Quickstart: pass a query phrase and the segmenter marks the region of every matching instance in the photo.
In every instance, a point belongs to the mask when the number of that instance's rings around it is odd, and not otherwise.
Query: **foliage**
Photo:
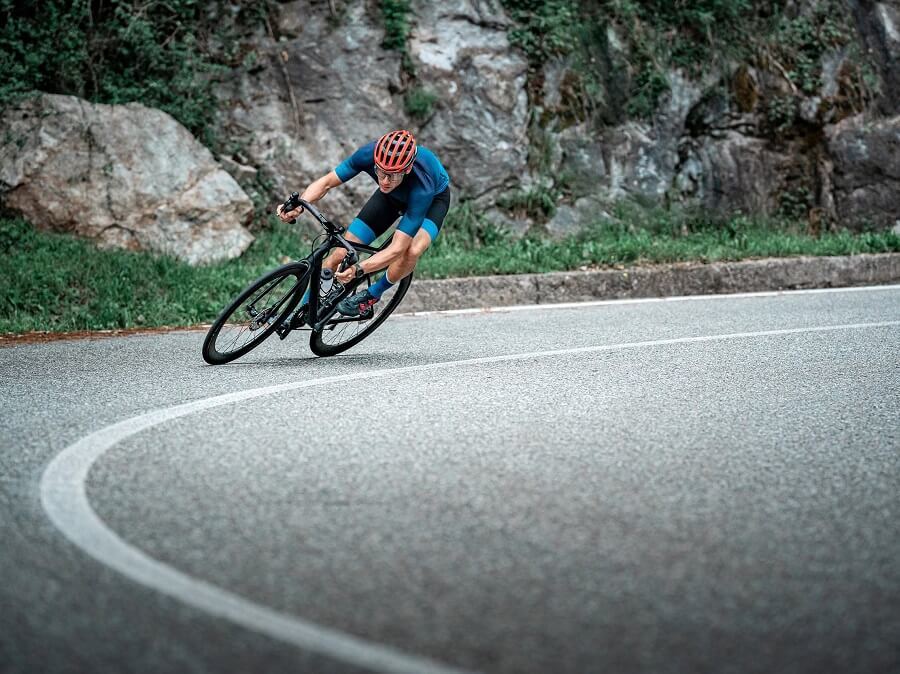
[[[530,63],[532,78],[536,77],[542,65],[552,58],[565,57],[581,81],[578,87],[584,110],[600,109],[605,86],[599,74],[597,48],[605,46],[606,27],[614,27],[627,43],[628,63],[623,64],[631,74],[626,107],[630,115],[645,117],[654,110],[660,96],[669,89],[664,72],[666,67],[681,67],[693,70],[709,67],[711,55],[747,41],[759,16],[767,16],[778,2],[774,0],[753,3],[749,0],[694,0],[687,2],[662,0],[502,0],[514,24],[508,31],[511,44],[522,49]]]
[[[72,3],[61,0],[0,0],[0,69],[6,74],[0,86],[0,107],[34,91],[74,95],[99,103],[123,103],[135,101],[167,111],[198,136],[205,136],[216,108],[211,85],[221,66],[233,56],[231,47],[214,53],[213,41],[232,46],[237,40],[225,39],[225,24],[216,18],[225,4],[223,0],[212,4],[217,10],[211,13],[210,3],[193,0],[168,0],[164,2],[142,2],[135,0],[106,3]],[[246,12],[238,2],[239,16],[250,23],[262,20],[257,4],[248,1]]]
[[[299,234],[297,227],[277,222],[262,232],[242,258],[206,267],[191,267],[170,257],[124,251],[98,250],[91,243],[72,236],[39,232],[20,219],[0,218],[0,326],[0,332],[55,331],[189,325],[210,322],[230,299],[251,280],[286,260],[306,256],[310,241]],[[611,219],[603,219],[581,234],[557,241],[533,235],[517,239],[490,223],[472,201],[462,201],[449,212],[440,237],[420,262],[416,272],[420,278],[550,271],[655,262],[732,260],[762,256],[829,255],[900,251],[900,236],[889,231],[854,234],[841,230],[810,237],[803,224],[741,216],[724,220],[686,211],[645,210],[632,205],[619,205]]]
[[[408,90],[404,97],[404,105],[406,113],[411,117],[420,121],[427,120],[431,115],[438,97],[435,93],[423,87],[415,86]]]
[[[782,134],[793,126],[797,118],[797,101],[793,96],[783,95],[781,96],[774,96],[768,100],[765,113],[767,119],[775,134]]]
[[[600,220],[582,233],[557,241],[533,234],[517,239],[501,238],[495,242],[477,247],[454,246],[451,254],[423,256],[416,270],[420,277],[443,278],[470,275],[533,273],[626,265],[688,261],[709,262],[764,257],[784,257],[806,255],[840,255],[900,251],[900,236],[889,231],[854,233],[843,230],[811,236],[803,222],[742,216],[720,219],[689,211],[667,211],[661,208],[648,210],[627,203],[616,207],[613,218]]]
[[[829,3],[823,3],[810,15],[802,15],[792,18],[783,18],[779,23],[773,39],[773,52],[777,53],[784,65],[788,67],[787,74],[792,83],[806,94],[815,94],[821,85],[820,72],[820,63],[822,55],[828,50],[842,47],[848,43],[851,35],[849,26],[839,20],[840,13],[833,14]]]
[[[514,23],[509,32],[510,43],[522,49],[530,60],[542,63],[556,55],[564,55],[570,53],[573,47],[573,32],[579,21],[579,3],[575,0],[502,0]]]
[[[382,44],[383,48],[406,53],[406,43],[410,27],[409,22],[409,15],[411,11],[409,0],[381,0],[381,9],[385,27],[385,34]]]
[[[543,220],[550,218],[555,214],[560,194],[551,186],[544,184],[538,184],[526,189],[522,189],[502,195],[497,201],[497,205],[517,217],[523,218],[525,217]]]
[[[440,257],[452,256],[454,251],[467,250],[476,250],[486,246],[501,245],[509,240],[509,234],[500,227],[488,220],[480,208],[472,200],[463,200],[458,204],[450,209],[445,219],[441,235],[435,242],[432,248],[432,253]]]
[[[279,224],[264,231],[240,259],[204,267],[192,267],[171,257],[116,250],[99,250],[90,242],[72,236],[39,232],[21,219],[2,218],[0,222],[0,276],[5,280],[0,292],[0,331],[108,329],[140,326],[187,325],[210,321],[233,296],[251,280],[281,263],[284,255],[305,256],[309,249],[295,227]]]
[[[806,11],[778,17],[769,33],[756,40],[756,51],[753,60],[758,67],[766,68],[780,76],[786,90],[769,93],[765,105],[767,127],[778,138],[808,131],[809,122],[803,123],[797,111],[803,98],[819,94],[822,88],[823,61],[830,55],[837,70],[831,74],[833,93],[823,101],[825,105],[833,108],[832,121],[838,121],[844,117],[862,111],[873,97],[878,85],[878,79],[868,58],[853,39],[855,32],[851,16],[838,0],[823,0],[823,2],[810,4]]]

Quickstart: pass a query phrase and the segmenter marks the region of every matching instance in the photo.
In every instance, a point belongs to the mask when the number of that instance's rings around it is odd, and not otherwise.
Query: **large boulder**
[[[828,149],[833,165],[832,179],[835,209],[841,224],[853,227],[875,226],[880,227],[893,227],[900,219],[900,117],[871,121],[863,115],[857,115],[829,128],[827,134]]]
[[[588,124],[571,125],[554,136],[560,148],[560,172],[568,177],[570,184],[576,195],[598,196],[609,201],[627,197],[654,202],[663,199],[671,187],[679,162],[679,146],[689,114],[702,98],[706,83],[689,81],[680,71],[673,70],[668,73],[669,91],[662,96],[652,121],[631,121],[597,131]]]
[[[231,176],[216,163],[211,153],[168,114],[136,104],[99,106],[71,96],[41,95],[5,109],[3,117],[4,134],[0,156],[0,187],[5,205],[17,211],[36,226],[62,232],[71,232],[97,240],[104,246],[171,254],[195,265],[239,256],[254,239],[245,226],[252,214],[252,203]]]

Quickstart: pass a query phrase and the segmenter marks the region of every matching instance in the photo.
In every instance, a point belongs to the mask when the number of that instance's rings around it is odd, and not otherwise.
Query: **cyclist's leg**
[[[348,228],[344,236],[350,243],[361,243],[368,245],[386,231],[400,215],[399,206],[378,189],[372,195]],[[323,266],[336,271],[346,253],[343,248],[335,248],[323,261]],[[301,309],[307,305],[309,300],[309,288],[300,301]]]
[[[450,191],[449,186],[445,191],[435,197],[424,218],[422,225],[413,235],[413,240],[403,256],[390,265],[385,275],[370,289],[377,298],[388,288],[401,280],[413,271],[419,259],[430,246],[439,234],[450,205]]]

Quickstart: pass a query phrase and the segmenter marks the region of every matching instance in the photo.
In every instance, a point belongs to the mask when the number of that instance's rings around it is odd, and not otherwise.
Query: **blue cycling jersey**
[[[405,205],[403,218],[397,227],[402,231],[416,231],[421,226],[434,197],[443,192],[449,185],[449,175],[432,151],[420,146],[411,173],[405,176],[401,184],[391,191],[388,196]],[[334,169],[341,182],[346,182],[361,172],[365,172],[378,183],[375,171],[374,152],[376,140],[361,147]]]

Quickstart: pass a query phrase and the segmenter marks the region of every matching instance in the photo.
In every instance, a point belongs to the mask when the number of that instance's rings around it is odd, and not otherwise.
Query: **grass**
[[[599,221],[578,235],[557,241],[536,235],[513,239],[483,223],[476,237],[466,234],[439,238],[433,250],[420,261],[417,269],[420,277],[439,278],[473,275],[508,274],[528,272],[536,273],[601,267],[694,261],[711,262],[770,257],[850,255],[864,253],[900,252],[900,235],[887,231],[852,232],[840,230],[812,235],[802,223],[781,219],[741,216],[724,219],[689,211],[667,211],[661,208],[644,209],[630,204],[619,204],[610,220]],[[460,231],[471,232],[473,225],[463,221]],[[464,203],[457,213],[467,208]]]
[[[0,218],[0,333],[113,329],[140,327],[193,325],[212,321],[224,305],[248,282],[289,258],[305,257],[311,241],[308,235],[298,236],[297,228],[279,223],[262,232],[241,259],[203,267],[191,267],[173,258],[142,253],[97,250],[92,244],[72,236],[39,232],[20,219]],[[888,231],[854,233],[839,231],[812,236],[795,224],[742,217],[719,222],[682,214],[621,208],[613,221],[599,222],[581,234],[557,242],[537,235],[514,239],[486,221],[465,201],[450,212],[440,238],[418,264],[417,278],[440,278],[470,275],[530,273],[662,262],[736,260],[755,257],[900,252],[900,236]]]

